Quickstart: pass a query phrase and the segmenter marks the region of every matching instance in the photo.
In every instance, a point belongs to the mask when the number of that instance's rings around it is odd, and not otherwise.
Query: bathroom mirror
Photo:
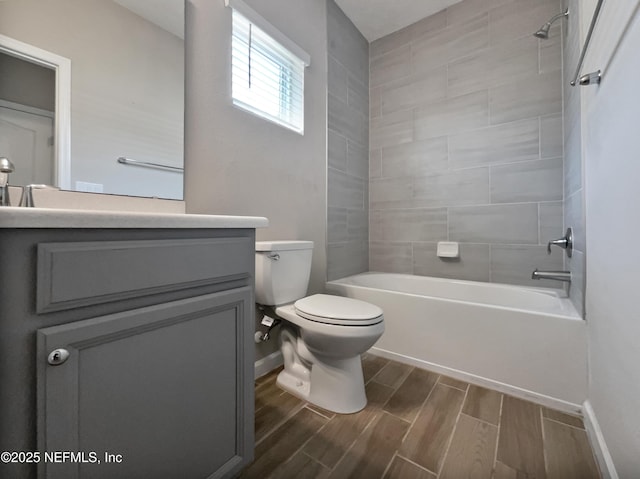
[[[177,199],[183,198],[184,38],[184,0],[0,0],[0,156],[9,157],[17,169],[10,177],[10,184],[49,183],[68,190]]]

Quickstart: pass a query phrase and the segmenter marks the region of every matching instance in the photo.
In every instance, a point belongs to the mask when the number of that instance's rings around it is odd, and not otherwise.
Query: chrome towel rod
[[[604,0],[598,0],[591,22],[583,48],[579,59],[578,64],[574,78],[571,82],[571,86],[575,86],[578,82],[582,85],[587,85],[600,83],[601,75],[601,70],[580,77],[580,74],[587,51],[591,40],[595,25],[597,21]]]
[[[143,167],[157,169],[179,173],[183,173],[184,168],[160,164],[149,162],[135,160],[124,157],[119,157],[117,160],[118,163]]]

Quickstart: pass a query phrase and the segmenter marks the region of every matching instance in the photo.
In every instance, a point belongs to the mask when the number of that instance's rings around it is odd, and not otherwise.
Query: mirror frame
[[[54,174],[55,184],[58,188],[67,190],[71,189],[71,166],[70,147],[71,137],[70,133],[71,103],[71,60],[45,50],[0,34],[0,52],[4,53],[35,64],[55,70],[55,113],[54,132]]]

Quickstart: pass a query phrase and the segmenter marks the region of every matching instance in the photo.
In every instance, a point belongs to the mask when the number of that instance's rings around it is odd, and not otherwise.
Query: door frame
[[[23,60],[55,70],[55,109],[54,132],[55,143],[54,156],[54,177],[56,181],[56,186],[62,189],[71,189],[71,136],[70,132],[71,116],[71,60],[67,58],[0,34],[0,51]]]

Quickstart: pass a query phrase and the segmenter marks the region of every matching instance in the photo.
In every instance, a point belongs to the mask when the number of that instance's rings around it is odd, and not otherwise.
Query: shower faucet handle
[[[568,257],[572,257],[573,241],[573,235],[572,230],[569,226],[566,231],[565,236],[561,238],[549,241],[547,247],[547,251],[550,255],[552,251],[550,246],[554,245],[558,246],[566,251]]]

